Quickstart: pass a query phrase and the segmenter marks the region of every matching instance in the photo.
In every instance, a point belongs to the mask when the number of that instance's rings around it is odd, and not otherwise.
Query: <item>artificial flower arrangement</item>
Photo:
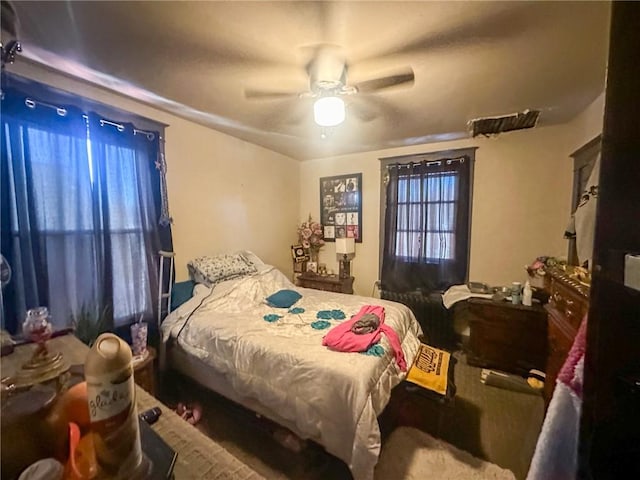
[[[298,228],[298,236],[299,242],[304,248],[309,250],[311,254],[312,260],[317,256],[319,251],[325,244],[323,236],[323,226],[318,222],[313,221],[310,214],[308,220],[302,223]]]
[[[591,275],[589,271],[582,267],[568,265],[566,259],[547,256],[542,256],[537,258],[531,265],[526,265],[525,268],[531,280],[532,286],[543,287],[544,283],[544,277],[549,269],[555,268],[564,271],[570,277],[585,285],[590,285],[591,281]]]
[[[537,257],[531,265],[526,265],[525,268],[527,272],[530,277],[534,277],[535,275],[542,276],[546,275],[546,270],[550,268],[554,267],[566,262],[559,261],[557,258],[548,256],[541,256]]]
[[[549,269],[556,268],[564,269],[566,266],[566,260],[550,256],[539,256],[529,265],[525,265],[525,268],[530,278],[530,282],[533,287],[544,288],[545,282],[544,278]]]

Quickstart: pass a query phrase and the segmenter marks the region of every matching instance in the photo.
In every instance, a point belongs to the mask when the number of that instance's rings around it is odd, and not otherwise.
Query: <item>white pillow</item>
[[[255,267],[257,268],[265,264],[257,255],[252,252],[248,250],[241,250],[235,253],[239,255],[240,255],[244,258],[247,263],[251,264]]]
[[[204,284],[211,287],[222,281],[253,274],[257,271],[254,265],[246,261],[242,255],[236,254],[223,254],[212,256],[204,256],[196,258],[188,262],[187,266],[191,277],[195,282]]]

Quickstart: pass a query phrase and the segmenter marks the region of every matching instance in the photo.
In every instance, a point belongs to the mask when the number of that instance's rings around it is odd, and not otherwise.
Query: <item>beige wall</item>
[[[597,136],[602,133],[604,117],[605,96],[603,92],[597,99],[582,112],[573,119],[567,125],[569,144],[573,146],[574,151]]]
[[[284,271],[291,270],[289,246],[294,239],[299,209],[299,162],[293,159],[224,134],[83,82],[77,81],[31,64],[17,62],[10,71],[167,124],[166,137],[167,178],[170,207],[174,223],[172,228],[178,281],[187,279],[186,262],[197,255],[221,253],[241,249],[252,250],[267,262],[275,265]]]
[[[603,101],[601,96],[587,110],[570,122],[562,126],[544,127],[502,134],[493,138],[468,139],[363,153],[308,161],[301,164],[301,184],[300,219],[305,218],[310,211],[315,219],[319,218],[319,177],[361,172],[363,176],[363,242],[356,245],[356,257],[352,263],[352,272],[356,279],[354,287],[357,294],[370,295],[375,281],[379,278],[380,174],[380,158],[474,146],[478,147],[474,175],[469,279],[497,285],[526,280],[524,266],[540,255],[566,256],[567,242],[562,237],[570,215],[570,200],[572,184],[572,162],[568,155],[601,131]],[[320,261],[337,270],[334,244],[330,243],[321,251]]]

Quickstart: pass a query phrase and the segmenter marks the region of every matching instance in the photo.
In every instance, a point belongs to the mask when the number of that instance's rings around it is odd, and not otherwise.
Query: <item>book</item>
[[[152,462],[152,472],[149,478],[158,479],[174,479],[173,470],[177,457],[177,453],[144,421],[139,418],[141,443],[142,449],[147,458]]]

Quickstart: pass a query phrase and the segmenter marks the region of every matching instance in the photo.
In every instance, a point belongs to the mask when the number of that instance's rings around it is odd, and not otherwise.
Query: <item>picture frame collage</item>
[[[341,175],[320,178],[320,195],[321,221],[324,231],[324,241],[334,243],[336,238],[354,238],[357,243],[362,243],[362,173]]]

